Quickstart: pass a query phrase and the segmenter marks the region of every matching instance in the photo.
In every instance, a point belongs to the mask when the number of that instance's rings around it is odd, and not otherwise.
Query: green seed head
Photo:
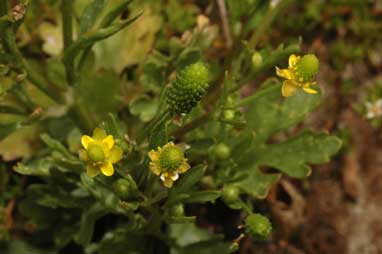
[[[272,232],[272,226],[269,220],[265,216],[255,213],[257,214],[252,214],[248,216],[245,222],[246,232],[250,235],[255,239],[260,240],[265,240],[269,237]]]
[[[166,100],[171,112],[176,115],[185,114],[189,113],[197,104],[205,94],[209,85],[208,86],[209,75],[209,71],[207,67],[204,63],[198,63],[192,64],[186,67],[181,71],[179,73],[176,78],[172,83],[170,88],[166,91]]]
[[[301,59],[300,58],[296,64],[295,69],[296,78],[301,82],[305,82],[312,81],[317,73],[318,73],[319,65],[319,61],[316,56],[312,54],[304,55]]]
[[[184,205],[180,203],[175,205],[170,208],[170,215],[175,217],[179,217],[184,216]]]
[[[88,147],[87,151],[89,158],[94,162],[100,162],[104,160],[105,158],[104,152],[102,146],[99,144],[92,144]]]
[[[232,185],[228,185],[224,187],[222,191],[222,197],[223,201],[227,204],[231,204],[239,200],[240,191],[238,187]]]
[[[168,171],[172,171],[176,170],[180,166],[183,161],[184,157],[184,155],[181,149],[175,146],[171,146],[164,149],[161,153],[159,159],[160,166],[164,169]]]
[[[185,67],[180,73],[177,78],[181,78],[183,82],[187,84],[196,86],[209,84],[208,83],[209,79],[209,70],[206,64],[205,64],[201,62],[197,62],[197,63],[192,64]]]

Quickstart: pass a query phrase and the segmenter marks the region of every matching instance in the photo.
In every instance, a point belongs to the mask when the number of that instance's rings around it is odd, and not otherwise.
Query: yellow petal
[[[114,163],[119,162],[117,161],[121,160],[123,152],[122,149],[117,146],[112,146],[114,147],[110,150],[110,154],[108,160],[110,161],[108,162]]]
[[[188,164],[186,158],[179,167],[177,171],[181,173],[183,173],[187,171],[189,168],[190,170],[190,165]]]
[[[284,97],[288,97],[293,95],[296,91],[298,88],[298,86],[293,83],[295,82],[291,81],[288,80],[284,82],[282,86],[282,94]]]
[[[175,146],[173,142],[170,142],[168,143],[162,147],[164,149],[170,147]]]
[[[90,144],[94,142],[94,139],[87,135],[83,135],[81,138],[81,142],[84,148],[87,149],[89,145]]]
[[[176,173],[169,173],[166,172],[162,173],[160,178],[163,182],[165,187],[170,188],[172,187],[174,181],[178,179],[179,175]]]
[[[170,178],[174,181],[175,181],[179,178],[179,174],[176,172],[172,172],[168,174]]]
[[[170,188],[173,186],[173,180],[170,178],[166,178],[163,182],[165,187]]]
[[[156,150],[151,150],[148,154],[148,155],[150,159],[150,160],[154,162],[159,160],[160,152],[154,151]]]
[[[153,174],[154,173],[156,175],[160,175],[162,171],[162,170],[158,163],[152,162],[150,162],[149,167]]]
[[[112,135],[109,135],[103,139],[102,142],[102,143],[107,144],[107,145],[109,148],[110,149],[113,147],[114,143],[114,139]]]
[[[290,67],[294,67],[297,62],[298,61],[300,57],[297,56],[293,54],[291,56],[290,54],[289,61],[288,59],[289,65]]]
[[[88,164],[86,168],[87,171],[86,172],[89,177],[94,177],[98,175],[99,171],[99,169],[95,167],[90,164]]]
[[[105,176],[110,176],[114,174],[114,169],[113,165],[109,162],[107,163],[101,164],[100,169]]]
[[[276,69],[276,73],[278,76],[289,80],[293,78],[293,75],[289,69],[279,69],[277,66]]]
[[[93,132],[93,138],[97,140],[101,140],[100,141],[106,137],[106,133],[105,130],[104,130],[100,128],[95,128]]]
[[[104,143],[99,144],[102,146],[105,157],[107,158],[111,155],[110,154],[111,149],[110,149],[108,144],[103,142]]]
[[[310,94],[314,94],[319,93],[317,91],[308,87],[304,87],[303,89],[306,93]]]

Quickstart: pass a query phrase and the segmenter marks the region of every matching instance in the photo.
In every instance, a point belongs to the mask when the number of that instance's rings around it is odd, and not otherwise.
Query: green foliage
[[[284,65],[289,55],[300,53],[300,40],[276,47],[267,39],[273,34],[271,24],[290,2],[286,0],[278,5],[256,0],[222,1],[227,4],[215,9],[228,11],[229,22],[220,27],[218,13],[210,12],[215,4],[201,1],[133,1],[129,0],[28,1],[26,16],[16,22],[8,20],[12,11],[8,1],[0,0],[0,28],[2,32],[0,52],[0,152],[4,161],[0,161],[1,175],[2,207],[16,201],[15,217],[22,226],[8,230],[9,241],[0,245],[0,253],[59,253],[68,252],[109,254],[120,253],[170,253],[174,254],[233,253],[238,250],[239,243],[217,233],[220,226],[211,224],[209,230],[196,226],[197,216],[217,205],[224,205],[248,215],[244,223],[246,233],[257,239],[265,239],[271,235],[271,225],[268,219],[256,211],[254,200],[266,198],[270,189],[284,175],[303,179],[311,174],[313,164],[326,163],[340,148],[341,140],[326,133],[309,131],[303,121],[323,101],[321,91],[313,95],[300,91],[288,98],[281,97],[281,83],[275,78],[274,67]],[[313,79],[318,69],[318,62],[309,55],[297,67],[298,75],[307,80]],[[93,167],[112,172],[111,176],[101,175],[90,177],[86,172]],[[106,131],[90,137],[90,133],[97,127]],[[177,146],[164,147],[171,141]],[[233,43],[225,45],[222,38]],[[16,241],[21,235],[29,236]]]

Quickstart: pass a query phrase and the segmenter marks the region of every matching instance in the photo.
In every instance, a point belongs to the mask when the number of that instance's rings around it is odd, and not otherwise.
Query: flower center
[[[89,145],[88,149],[87,150],[89,158],[94,162],[99,162],[104,160],[105,158],[104,152],[102,146],[99,144],[94,143],[94,144]]]
[[[183,160],[184,156],[182,150],[175,146],[172,147],[168,147],[163,150],[159,158],[159,162],[161,167],[166,170],[169,171],[174,171],[179,168]]]
[[[298,80],[298,81],[303,82],[312,81],[317,73],[319,68],[319,62],[316,56],[312,54],[310,54],[303,56],[296,64],[295,69],[295,73]]]

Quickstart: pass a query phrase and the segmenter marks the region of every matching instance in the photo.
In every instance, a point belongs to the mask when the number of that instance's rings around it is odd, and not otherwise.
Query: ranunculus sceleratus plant
[[[184,9],[174,0],[162,5],[157,1],[70,1],[12,1],[0,0],[1,46],[0,50],[1,112],[13,116],[0,125],[0,136],[2,140],[27,128],[33,128],[35,148],[14,167],[14,171],[27,177],[17,205],[20,213],[33,227],[34,235],[44,234],[41,241],[31,240],[29,244],[47,243],[54,252],[73,244],[86,253],[170,253],[235,253],[242,235],[231,241],[195,226],[196,215],[191,207],[204,207],[208,203],[222,202],[231,209],[240,210],[242,234],[247,234],[257,240],[264,240],[272,236],[272,225],[268,215],[262,215],[252,200],[265,198],[270,188],[284,175],[295,178],[305,178],[311,174],[310,164],[326,163],[339,149],[341,142],[336,136],[304,130],[280,139],[273,135],[294,127],[321,103],[322,95],[316,76],[319,70],[319,60],[313,52],[301,52],[299,42],[274,47],[263,35],[270,31],[272,22],[291,1],[227,1],[224,7],[230,14],[230,21],[224,24],[225,32],[194,4]],[[240,89],[245,86],[251,86],[243,97]],[[259,168],[273,168],[272,174]]]

